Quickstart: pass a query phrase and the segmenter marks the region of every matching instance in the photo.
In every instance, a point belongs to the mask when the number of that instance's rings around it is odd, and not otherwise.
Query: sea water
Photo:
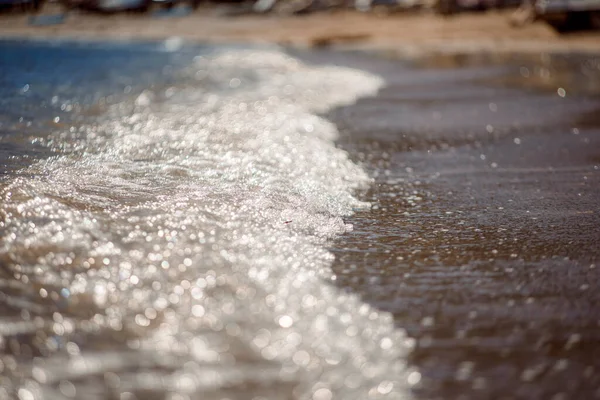
[[[371,206],[354,196],[372,183],[366,172],[334,144],[339,131],[320,114],[377,93],[384,83],[380,77],[349,68],[307,65],[278,48],[198,47],[172,39],[162,43],[130,44],[0,41],[0,166],[0,397],[25,399],[98,398],[123,399],[328,399],[410,398],[410,385],[419,382],[420,374],[406,365],[405,356],[415,342],[394,326],[391,315],[377,310],[336,286],[329,244],[353,228],[344,219]]]

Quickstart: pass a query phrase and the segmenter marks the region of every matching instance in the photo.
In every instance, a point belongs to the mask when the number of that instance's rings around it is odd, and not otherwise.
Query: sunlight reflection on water
[[[0,397],[39,398],[151,398],[255,399],[409,398],[408,386],[417,382],[420,375],[406,366],[405,332],[395,328],[390,315],[376,310],[332,285],[336,277],[329,270],[334,257],[325,249],[330,240],[352,228],[342,218],[367,205],[351,196],[356,189],[367,187],[371,179],[336,146],[337,127],[315,114],[372,94],[383,84],[380,78],[359,71],[336,67],[310,67],[276,50],[232,50],[205,52],[182,70],[189,77],[185,84],[131,92],[132,82],[122,82],[125,98],[113,105],[108,104],[76,124],[55,127],[41,145],[54,153],[9,176],[2,192],[2,229],[0,300],[5,306],[2,316]],[[112,60],[99,84],[112,85],[119,76],[111,75],[127,60]]]

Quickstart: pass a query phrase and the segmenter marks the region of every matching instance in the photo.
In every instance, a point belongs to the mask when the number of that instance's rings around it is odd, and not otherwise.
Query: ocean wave
[[[187,73],[199,84],[170,88],[167,96],[156,96],[150,89],[108,109],[103,116],[71,130],[55,133],[50,143],[78,142],[73,151],[36,162],[3,189],[0,228],[2,232],[0,298],[7,310],[0,319],[1,383],[6,395],[22,398],[136,398],[323,399],[410,398],[407,377],[418,373],[407,368],[404,357],[413,344],[403,331],[395,328],[391,316],[374,309],[332,285],[330,240],[353,228],[343,220],[356,209],[370,207],[353,196],[356,190],[367,187],[372,180],[335,143],[337,128],[318,114],[376,93],[383,84],[382,79],[361,71],[338,67],[311,67],[277,49],[232,49],[199,55]]]

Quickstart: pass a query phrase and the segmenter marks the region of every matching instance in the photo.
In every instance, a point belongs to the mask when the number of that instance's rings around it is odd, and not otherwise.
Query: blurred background
[[[243,0],[0,0],[0,13],[9,14],[28,13],[32,14],[47,13],[51,10],[54,17],[34,18],[30,22],[37,25],[63,23],[64,13],[85,12],[101,13],[106,15],[123,12],[147,14],[154,17],[181,17],[194,13],[233,17],[248,14],[303,15],[312,13],[335,12],[350,10],[373,13],[379,16],[402,13],[431,13],[442,16],[449,16],[467,12],[480,12],[488,10],[513,10],[509,17],[511,26],[518,27],[539,20],[543,20],[559,32],[566,32],[600,28],[600,2],[596,0],[259,0],[255,1]]]
[[[154,0],[0,0],[0,399],[220,400],[515,399],[563,400],[600,398],[600,228],[600,0],[270,0],[244,1]]]

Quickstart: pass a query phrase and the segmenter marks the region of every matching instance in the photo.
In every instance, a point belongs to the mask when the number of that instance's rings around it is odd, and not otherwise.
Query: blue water
[[[203,48],[189,45],[178,47],[177,52],[166,51],[164,44],[148,43],[111,43],[89,42],[1,40],[0,45],[0,90],[3,95],[0,102],[4,115],[35,119],[40,108],[60,109],[60,104],[67,102],[89,105],[96,103],[104,97],[121,93],[142,87],[173,82],[177,76],[177,71],[190,62]]]
[[[28,164],[32,159],[45,157],[51,154],[46,146],[40,146],[48,135],[57,128],[64,128],[66,124],[74,124],[90,118],[82,114],[91,111],[97,113],[106,105],[117,103],[144,90],[176,84],[184,79],[182,70],[192,62],[193,58],[206,51],[209,47],[179,43],[126,42],[122,43],[32,40],[0,40],[0,155],[0,181],[9,173]]]

